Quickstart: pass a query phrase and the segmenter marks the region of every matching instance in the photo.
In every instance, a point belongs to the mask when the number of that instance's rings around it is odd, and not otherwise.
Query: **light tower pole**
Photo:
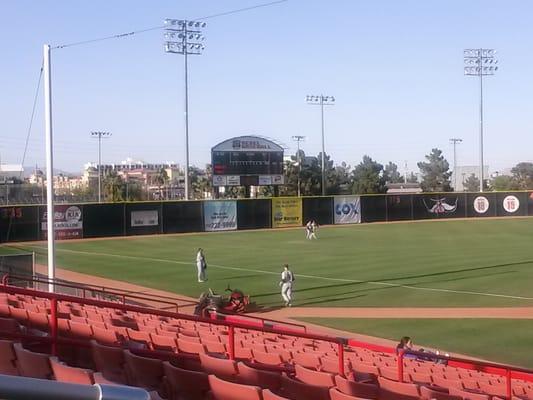
[[[53,166],[53,135],[52,112],[52,92],[51,69],[51,50],[50,45],[44,45],[43,52],[44,95],[45,107],[44,113],[45,121],[46,168],[47,190],[47,250],[48,272],[49,285],[48,288],[49,292],[54,292],[55,268],[55,228],[54,224],[55,220],[54,199]]]
[[[322,194],[324,197],[326,188],[325,181],[325,133],[324,110],[324,106],[334,105],[336,99],[332,96],[326,96],[322,95],[307,95],[306,100],[307,104],[314,105],[319,105],[321,109],[321,127],[322,149],[322,158],[321,162],[322,176],[322,181],[321,185],[322,189]]]
[[[300,141],[301,141],[305,140],[305,136],[299,135],[295,135],[291,138],[297,142],[297,161],[298,165],[297,186],[297,196],[300,197],[301,195],[301,176],[300,178],[301,172],[301,168],[300,147]]]
[[[206,24],[205,22],[187,20],[165,19],[165,40],[164,44],[166,53],[180,54],[184,56],[184,99],[185,103],[184,108],[185,132],[185,200],[189,200],[189,137],[188,104],[188,55],[200,55],[204,49],[204,45],[201,43],[204,39],[200,29],[205,28]]]
[[[94,131],[90,133],[92,138],[98,139],[98,202],[101,203],[101,143],[102,139],[110,138],[111,134],[110,132],[98,131]]]
[[[496,53],[494,49],[486,49],[481,48],[477,49],[464,49],[464,74],[467,76],[475,76],[479,77],[480,89],[480,108],[479,112],[480,118],[480,175],[480,192],[483,192],[484,174],[483,145],[483,135],[484,131],[483,116],[483,77],[486,76],[494,75],[498,69],[497,65],[498,61],[495,56]]]
[[[458,138],[451,138],[449,142],[453,144],[453,162],[454,168],[453,172],[454,178],[454,191],[456,191],[457,185],[457,172],[456,153],[456,146],[457,144],[462,142],[462,139]]]

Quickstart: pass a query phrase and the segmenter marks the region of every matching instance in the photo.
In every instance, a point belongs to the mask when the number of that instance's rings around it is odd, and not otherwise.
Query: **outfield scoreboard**
[[[271,141],[260,137],[250,136],[243,136],[227,140],[213,147],[211,153],[211,159],[213,175],[213,186],[247,186],[280,185],[284,183],[283,168],[283,148],[277,144]]]

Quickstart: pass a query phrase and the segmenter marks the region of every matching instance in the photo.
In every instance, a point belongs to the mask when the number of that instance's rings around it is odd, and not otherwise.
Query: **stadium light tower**
[[[480,89],[480,170],[480,192],[483,192],[484,175],[483,144],[483,77],[494,75],[498,68],[498,61],[495,56],[496,52],[494,49],[486,49],[481,48],[477,49],[465,49],[463,54],[464,56],[464,72],[465,76],[475,76],[479,77]]]
[[[456,191],[457,185],[457,172],[456,153],[456,146],[457,144],[462,142],[462,139],[458,138],[451,138],[449,142],[453,144],[453,157],[454,168],[453,172],[454,178],[454,191]]]
[[[91,133],[91,137],[95,139],[98,139],[98,201],[100,204],[101,200],[101,140],[109,138],[112,134],[110,132],[98,131],[94,131],[92,132]]]
[[[189,134],[188,111],[188,55],[200,55],[204,49],[203,43],[204,38],[201,29],[206,27],[206,22],[188,20],[166,19],[164,20],[166,26],[164,35],[165,39],[164,46],[166,53],[180,54],[184,56],[184,91],[185,107],[184,111],[185,125],[185,179],[185,199],[189,200]]]
[[[325,135],[324,112],[324,106],[334,105],[336,99],[332,96],[326,96],[322,95],[307,95],[306,100],[307,104],[314,105],[319,105],[321,109],[321,125],[322,147],[322,163],[321,167],[322,171],[322,184],[321,182],[322,190],[322,194],[324,197],[326,188],[325,181]]]
[[[297,194],[299,198],[301,194],[301,176],[300,178],[301,172],[301,164],[302,160],[300,158],[300,141],[301,141],[305,140],[305,136],[297,135],[295,135],[291,138],[297,142],[297,161],[298,165],[297,186]]]

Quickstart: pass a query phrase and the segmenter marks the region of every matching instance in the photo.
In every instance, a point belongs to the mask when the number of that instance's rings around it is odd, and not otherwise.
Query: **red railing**
[[[126,291],[110,287],[93,285],[55,279],[51,280],[47,277],[11,275],[5,274],[1,281],[2,285],[6,285],[12,282],[21,282],[42,283],[47,285],[51,283],[55,286],[72,289],[80,292],[82,298],[86,298],[87,293],[95,293],[100,295],[103,299],[113,297],[120,300],[122,304],[139,302],[151,302],[160,304],[167,308],[172,308],[179,312],[179,306],[178,301],[182,301],[188,304],[192,305],[197,303],[189,300],[173,298],[159,295],[141,296],[130,291]]]
[[[299,332],[267,326],[254,326],[243,322],[205,318],[163,310],[154,309],[138,306],[91,299],[85,299],[72,296],[4,285],[0,287],[0,292],[24,295],[49,299],[51,308],[50,319],[50,338],[30,336],[52,344],[52,353],[56,355],[58,340],[58,316],[57,309],[59,301],[63,301],[96,306],[173,318],[224,326],[228,327],[228,354],[231,360],[235,358],[235,328],[259,331],[334,343],[338,345],[339,373],[345,376],[344,351],[345,345],[370,349],[387,353],[395,353],[395,348],[384,346],[378,346],[364,342],[348,340],[341,337],[335,337],[305,332]],[[404,382],[404,357],[408,354],[421,359],[443,360],[449,365],[466,365],[474,369],[500,375],[506,377],[507,392],[508,398],[512,399],[512,378],[533,382],[533,370],[501,364],[456,357],[439,355],[431,353],[406,350],[398,352],[397,361],[398,381]],[[60,343],[67,340],[60,337]],[[155,352],[151,353],[169,353],[167,352]]]

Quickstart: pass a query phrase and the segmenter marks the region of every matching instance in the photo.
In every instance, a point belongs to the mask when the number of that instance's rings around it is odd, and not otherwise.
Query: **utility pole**
[[[495,56],[496,52],[494,49],[486,49],[481,48],[477,49],[464,49],[464,74],[467,76],[479,76],[480,92],[479,117],[480,119],[479,133],[480,151],[480,192],[483,192],[484,175],[483,144],[484,125],[483,94],[483,77],[494,75],[498,69],[497,65],[498,61]]]
[[[322,184],[321,182],[322,190],[323,197],[326,193],[325,170],[325,133],[324,110],[324,106],[334,105],[336,99],[332,96],[326,96],[322,95],[307,95],[306,100],[307,104],[314,105],[319,105],[321,108],[321,128],[322,150],[322,158],[321,162],[322,176]]]
[[[189,191],[190,187],[189,176],[189,123],[188,90],[188,55],[200,55],[205,47],[201,42],[205,39],[200,29],[206,27],[206,22],[188,20],[166,19],[164,22],[167,27],[164,34],[165,40],[164,44],[166,53],[180,54],[184,56],[184,108],[185,132],[185,200],[189,200]]]
[[[110,137],[111,133],[110,132],[98,131],[95,131],[91,132],[91,137],[97,139],[98,139],[98,202],[101,203],[101,144],[102,138],[106,139]]]
[[[456,146],[457,144],[462,142],[462,139],[458,138],[451,138],[449,142],[453,144],[453,163],[454,167],[453,171],[454,179],[454,191],[458,190],[457,189],[457,169]]]
[[[300,141],[301,141],[305,140],[305,136],[299,135],[295,135],[291,138],[297,142],[297,160],[298,166],[297,187],[297,196],[300,197],[301,195],[301,168],[300,147]]]

